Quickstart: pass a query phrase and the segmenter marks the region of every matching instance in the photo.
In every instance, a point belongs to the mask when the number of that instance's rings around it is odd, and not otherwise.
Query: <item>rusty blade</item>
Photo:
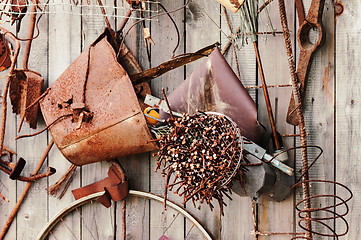
[[[298,18],[300,26],[303,23],[305,19],[305,12],[303,2],[302,0],[295,0],[295,2]]]
[[[26,112],[26,108],[34,102],[41,94],[42,89],[44,80],[39,73],[29,70],[14,70],[14,73],[11,78],[10,87],[10,97],[13,108],[13,112],[20,115],[21,118],[25,117],[31,128],[36,129],[37,123],[37,118],[39,110],[39,106],[38,104],[27,111]]]
[[[301,24],[298,32],[297,37],[300,49],[299,62],[297,68],[297,76],[299,85],[299,89],[302,99],[305,89],[306,83],[311,65],[313,56],[315,51],[324,43],[325,37],[325,31],[322,25],[322,16],[325,0],[313,0],[310,9],[306,18]],[[292,93],[290,104],[288,110],[286,121],[290,124],[294,125],[298,125],[298,119],[297,115],[296,110],[298,106],[295,105],[294,97]],[[315,44],[310,41],[309,34],[312,29],[317,29],[318,34],[318,38]]]
[[[301,96],[302,97],[304,93],[305,85],[305,80],[308,78],[309,70],[311,66],[311,60],[313,53],[313,52],[302,50],[300,52],[300,60],[298,64],[297,72],[296,72],[299,84],[299,89]],[[298,121],[298,120],[295,102],[294,96],[292,93],[288,110],[287,119],[286,118],[287,123],[297,126],[299,122]]]
[[[158,66],[130,76],[131,81],[134,85],[142,83],[157,77],[169,71],[182,66],[206,56],[210,55],[213,51],[219,44],[220,43],[216,43],[199,50],[196,52],[185,55],[169,61],[162,64]]]

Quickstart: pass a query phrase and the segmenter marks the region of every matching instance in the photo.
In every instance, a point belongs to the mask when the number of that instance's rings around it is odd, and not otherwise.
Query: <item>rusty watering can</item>
[[[156,149],[157,145],[150,141],[152,137],[143,114],[135,91],[127,72],[122,65],[117,62],[115,42],[111,30],[106,29],[65,71],[53,84],[49,92],[40,103],[42,112],[47,125],[51,125],[50,132],[57,146],[65,157],[75,165],[82,165],[137,153],[150,151]]]

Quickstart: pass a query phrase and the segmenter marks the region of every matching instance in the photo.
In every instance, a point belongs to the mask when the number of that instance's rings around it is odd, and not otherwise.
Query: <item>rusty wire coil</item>
[[[305,183],[310,185],[321,184],[332,184],[338,190],[344,190],[348,193],[348,197],[342,197],[334,193],[330,194],[322,194],[312,195],[304,198],[295,204],[295,208],[298,212],[299,221],[298,222],[299,227],[311,235],[316,235],[324,237],[333,237],[336,239],[347,234],[349,230],[349,225],[345,217],[349,211],[348,203],[353,196],[352,191],[345,185],[335,181],[316,179],[310,179],[301,181],[304,175],[308,174],[309,171],[319,159],[323,153],[323,149],[321,147],[312,145],[301,146],[289,148],[273,156],[275,158],[282,153],[297,149],[310,148],[318,149],[320,152],[308,167],[304,169],[296,184],[291,189],[298,187]],[[334,203],[326,206],[313,207],[303,208],[301,205],[308,201],[315,201],[323,199],[329,199]],[[341,220],[345,227],[345,232],[339,233],[335,228],[335,224],[331,225],[326,222],[329,221],[333,221]],[[304,236],[295,236],[290,240],[305,239],[312,240],[312,237]],[[320,230],[324,229],[329,232],[321,232],[314,229],[316,224],[321,226]],[[309,220],[311,224],[311,229],[309,229],[304,225]],[[323,217],[314,217],[316,213],[321,214],[327,214]],[[344,211],[340,212],[339,208],[343,207]],[[309,219],[308,216],[312,216]],[[342,192],[340,191],[335,191],[336,192]]]
[[[166,189],[172,190],[175,185],[179,186],[175,192],[184,197],[183,205],[191,199],[195,207],[195,201],[206,202],[213,208],[211,201],[214,197],[218,202],[223,214],[223,196],[229,197],[231,181],[237,173],[240,181],[244,183],[244,169],[240,166],[243,159],[243,140],[238,127],[230,118],[222,114],[211,112],[203,113],[198,111],[195,115],[183,114],[183,118],[172,119],[168,119],[166,126],[150,129],[156,135],[160,148],[158,152],[157,169],[162,169],[162,173],[166,178]],[[169,179],[172,174],[175,178],[173,183],[169,183]]]
[[[347,234],[349,230],[349,226],[347,221],[345,218],[349,211],[349,208],[347,202],[349,202],[353,196],[352,191],[346,186],[338,182],[325,180],[308,180],[299,182],[294,186],[298,186],[305,182],[312,184],[318,183],[329,184],[339,187],[347,191],[349,195],[347,198],[341,197],[339,195],[331,194],[324,194],[312,195],[308,198],[304,198],[295,205],[295,209],[298,211],[298,215],[299,219],[298,224],[300,228],[315,235],[326,237],[333,237],[336,239]],[[308,200],[320,200],[322,199],[329,199],[334,203],[327,206],[312,207],[307,209],[301,209],[301,205]],[[345,227],[344,232],[340,233],[335,229],[335,226],[331,226],[326,222],[331,220],[335,220],[333,221],[341,220]],[[303,224],[306,220],[306,213],[311,213],[311,218],[310,220],[313,228],[308,230]],[[322,232],[314,230],[315,223],[319,225],[329,232]],[[312,216],[312,215],[317,213],[322,214],[326,214],[325,216],[317,217]],[[311,238],[297,236],[291,239],[309,239]],[[343,207],[343,211],[341,213],[339,209]]]

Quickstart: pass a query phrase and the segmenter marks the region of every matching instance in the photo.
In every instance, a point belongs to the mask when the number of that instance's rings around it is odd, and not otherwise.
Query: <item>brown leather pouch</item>
[[[57,146],[65,157],[75,165],[82,165],[112,159],[137,153],[150,151],[156,149],[157,145],[149,140],[153,139],[150,133],[135,91],[127,72],[116,60],[116,51],[111,31],[107,29],[80,55],[51,86],[49,93],[45,96],[40,105],[46,124],[51,125],[50,132]]]

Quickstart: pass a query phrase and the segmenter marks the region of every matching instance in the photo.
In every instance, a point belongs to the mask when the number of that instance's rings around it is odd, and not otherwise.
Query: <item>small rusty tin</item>
[[[155,143],[149,142],[152,138],[132,84],[126,71],[116,60],[116,53],[108,40],[110,36],[107,30],[91,45],[91,50],[85,49],[82,53],[53,84],[50,91],[41,102],[41,109],[47,125],[54,123],[50,128],[50,132],[56,144],[62,153],[68,160],[76,165],[82,165],[112,159],[137,153],[150,151],[158,148]],[[85,102],[84,111],[92,116],[90,120],[81,122],[74,120],[73,116],[75,112],[71,106],[79,106]]]

